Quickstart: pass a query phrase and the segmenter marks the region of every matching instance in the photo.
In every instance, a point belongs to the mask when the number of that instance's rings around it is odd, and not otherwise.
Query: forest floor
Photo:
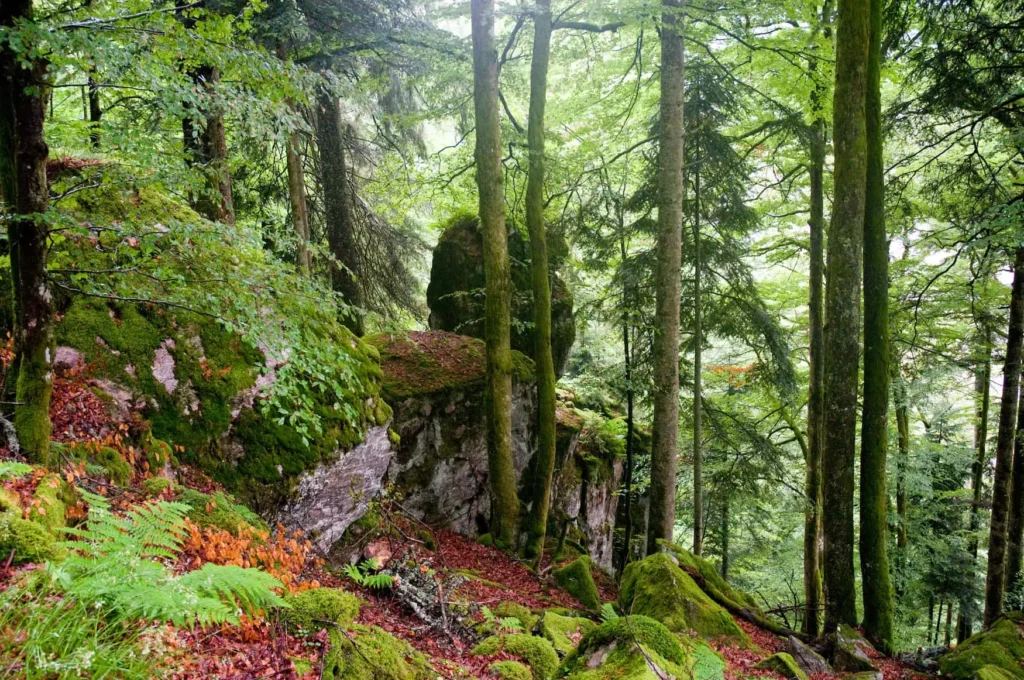
[[[298,534],[289,535],[280,527],[265,536],[243,531],[236,535],[211,527],[203,528],[188,522],[183,551],[172,565],[179,572],[195,570],[206,562],[258,566],[273,574],[293,592],[313,587],[339,587],[357,593],[364,601],[357,622],[378,627],[408,642],[427,657],[440,678],[488,678],[487,669],[494,661],[512,657],[504,653],[491,656],[472,656],[473,640],[453,627],[447,630],[427,625],[393,591],[364,588],[316,555],[311,544]],[[329,640],[326,630],[307,638],[293,635],[271,616],[265,619],[243,619],[243,625],[190,628],[161,627],[160,635],[168,677],[174,680],[217,678],[233,680],[320,678],[319,666]],[[488,608],[510,601],[533,609],[560,607],[583,610],[582,605],[552,583],[548,561],[538,572],[502,551],[443,529],[431,528],[431,548],[418,538],[411,519],[397,518],[394,531],[376,540],[373,549],[384,557],[397,556],[413,560],[420,570],[432,569],[440,580],[463,576],[456,592],[446,594],[450,601]],[[59,441],[93,441],[111,445],[123,437],[89,387],[72,374],[56,379],[53,402],[54,438]],[[754,650],[726,644],[712,644],[726,661],[726,680],[758,677],[783,679],[780,675],[753,667],[767,655],[784,650],[785,641],[745,621],[736,621],[760,649]],[[62,477],[109,498],[113,510],[127,511],[154,498],[143,486],[142,474],[123,488],[88,478],[79,467],[69,465],[61,470]],[[1,482],[6,490],[20,497],[27,509],[45,472],[38,469],[34,474]],[[219,491],[219,486],[194,468],[177,469],[178,484],[206,493]],[[905,680],[919,674],[896,660],[878,659],[884,680]],[[0,590],[41,565],[30,564],[14,566],[0,558]],[[599,572],[595,574],[603,601],[614,601],[617,596],[613,580]],[[69,508],[68,518],[85,517],[85,506]],[[826,680],[837,676],[822,674],[809,680]],[[300,675],[296,665],[310,669]],[[169,501],[169,489],[159,496]],[[0,460],[10,456],[0,449]]]

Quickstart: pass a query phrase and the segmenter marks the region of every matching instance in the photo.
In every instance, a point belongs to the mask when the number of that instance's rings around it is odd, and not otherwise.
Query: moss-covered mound
[[[542,636],[550,641],[557,652],[563,656],[575,649],[577,642],[587,633],[598,625],[588,618],[562,615],[553,611],[549,611],[544,613],[540,623],[539,631]]]
[[[237,535],[242,528],[249,527],[259,530],[268,530],[268,525],[247,507],[236,502],[224,493],[206,494],[186,487],[176,500],[193,508],[188,514],[189,519],[203,528],[214,527]]]
[[[696,583],[693,578],[679,567],[675,558],[665,553],[658,553],[638,562],[630,563],[624,572],[620,588],[620,604],[623,611],[646,616],[658,620],[673,632],[682,633],[692,631],[706,638],[716,638],[725,637],[740,644],[751,645],[750,640],[725,609],[713,601]]]
[[[532,674],[529,668],[520,662],[514,661],[499,661],[490,665],[488,672],[492,677],[499,678],[503,680],[532,680]]]
[[[692,575],[700,579],[699,584],[710,597],[719,603],[730,602],[736,606],[760,612],[759,607],[753,597],[743,591],[736,589],[723,578],[713,564],[707,560],[670,543],[668,547],[679,561],[680,567]]]
[[[485,344],[480,339],[443,331],[429,331],[404,334],[380,334],[368,337],[366,341],[378,350],[383,378],[382,393],[387,400],[398,400],[413,396],[460,389],[481,384],[485,377]],[[533,375],[533,362],[523,353],[512,351],[514,377],[521,380],[531,380]]]
[[[309,632],[335,626],[346,629],[351,626],[360,609],[360,601],[356,596],[340,589],[328,588],[314,588],[291,595],[285,600],[289,607],[281,611],[281,619],[292,630]]]
[[[593,611],[598,611],[601,607],[600,595],[592,575],[590,558],[586,556],[581,556],[572,562],[559,569],[554,570],[553,575],[557,583],[570,594],[580,601],[584,606]]]
[[[437,676],[423,655],[418,652],[407,643],[379,628],[356,625],[351,628],[352,636],[334,630],[330,637],[330,649],[325,657],[322,677],[329,680],[434,680]]]
[[[67,526],[67,506],[76,502],[76,494],[73,488],[59,475],[50,473],[40,479],[33,496],[33,501],[29,511],[28,519],[38,524],[55,537],[59,530]]]
[[[790,654],[782,652],[767,657],[757,664],[754,668],[769,670],[777,673],[789,680],[807,680],[807,676]]]
[[[1024,632],[1021,627],[1024,622],[1024,612],[1013,612],[997,620],[988,630],[975,634],[940,658],[940,669],[943,674],[958,680],[966,680],[980,674],[992,675],[995,671],[992,667],[997,668],[1015,678],[1024,678],[1024,668],[1020,665],[1024,657]]]
[[[54,557],[56,549],[53,535],[43,526],[35,522],[14,517],[9,514],[0,515],[0,553],[4,562],[13,554],[12,564],[33,563],[40,563]]]
[[[661,623],[644,616],[635,615],[620,618],[604,623],[586,634],[576,649],[565,658],[558,670],[557,677],[578,680],[657,680],[669,677],[709,680],[721,678],[724,664],[712,650],[703,644],[686,640],[687,647]]]
[[[534,680],[547,680],[552,678],[559,664],[559,657],[548,640],[526,634],[504,634],[490,637],[484,640],[472,650],[472,654],[487,656],[503,652],[516,657],[529,666]]]

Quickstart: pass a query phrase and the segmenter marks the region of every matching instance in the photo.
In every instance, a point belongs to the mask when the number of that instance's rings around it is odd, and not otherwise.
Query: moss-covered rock
[[[425,658],[407,643],[379,628],[356,625],[351,628],[352,635],[347,635],[335,630],[330,636],[330,648],[325,656],[322,677],[329,680],[434,680],[437,676]]]
[[[507,601],[498,604],[493,610],[493,614],[500,619],[514,618],[518,621],[523,632],[532,633],[540,617],[532,612],[528,607],[515,602]]]
[[[1015,680],[1015,676],[1002,668],[994,665],[986,665],[975,671],[972,677],[975,680]]]
[[[559,657],[548,640],[526,634],[503,634],[490,637],[482,641],[472,650],[472,654],[486,656],[504,652],[517,657],[530,667],[534,680],[548,680],[552,678],[559,664]]]
[[[871,659],[872,646],[856,629],[842,623],[836,632],[829,635],[829,643],[832,648],[832,666],[838,672],[858,673],[865,672],[876,672],[878,668]]]
[[[659,622],[644,616],[634,615],[609,621],[588,632],[580,642],[577,648],[566,657],[558,670],[557,677],[578,680],[659,680],[666,677],[689,678],[696,680],[720,680],[724,667],[721,658],[705,644],[685,638],[680,639]]]
[[[561,655],[567,654],[575,648],[578,641],[588,632],[598,625],[588,618],[560,614],[553,611],[546,611],[540,621],[539,631],[542,636],[550,641],[557,652]]]
[[[8,490],[4,487],[0,485],[0,515],[10,515],[16,517],[22,517],[22,510],[20,498],[18,495]]]
[[[554,570],[553,575],[557,583],[571,595],[581,602],[584,606],[593,611],[599,611],[601,607],[600,595],[591,572],[591,563],[588,556],[580,556],[575,560],[561,568]]]
[[[169,489],[174,489],[174,483],[169,479],[162,477],[153,477],[144,480],[141,485],[148,495],[153,496],[159,496]]]
[[[667,546],[679,561],[680,567],[689,573],[698,576],[702,580],[699,584],[713,599],[721,603],[727,601],[732,602],[735,606],[759,612],[759,607],[753,597],[745,592],[735,588],[723,578],[716,567],[709,561],[677,546],[668,543]]]
[[[335,626],[345,629],[349,628],[359,613],[360,603],[358,597],[341,589],[327,588],[314,588],[290,595],[285,599],[290,608],[281,610],[281,620],[292,630],[310,632]]]
[[[40,525],[54,536],[67,525],[66,514],[68,505],[75,503],[76,495],[73,489],[63,478],[56,474],[48,474],[41,478],[38,483],[29,512],[28,519]]]
[[[757,664],[754,668],[769,670],[777,673],[790,680],[807,680],[807,676],[797,663],[793,657],[788,653],[780,652],[767,657]]]
[[[214,527],[237,535],[242,528],[247,526],[259,530],[268,530],[266,523],[257,515],[243,505],[239,504],[222,492],[214,494],[207,494],[188,488],[184,488],[176,500],[193,508],[188,514],[189,519],[203,528]]]
[[[620,604],[623,611],[639,614],[658,620],[673,632],[682,633],[692,631],[706,638],[727,638],[736,643],[750,646],[750,640],[726,610],[712,600],[677,563],[675,558],[666,553],[658,553],[638,562],[630,563],[624,572],[620,588]]]
[[[103,468],[105,476],[113,484],[126,487],[131,481],[133,474],[132,466],[125,460],[117,450],[111,447],[104,446],[99,448],[96,452],[89,456],[92,461]]]
[[[1024,622],[1024,613],[1014,612],[999,619],[987,630],[975,634],[940,658],[939,667],[942,673],[957,680],[967,680],[987,667],[995,667],[1018,679],[1024,678],[1024,670],[1021,666],[1021,661],[1024,657],[1024,632],[1021,627]],[[986,674],[992,675],[994,668],[988,668]]]
[[[491,676],[497,678],[504,680],[532,680],[532,675],[530,669],[522,663],[515,661],[499,661],[490,665],[488,671]]]
[[[0,520],[0,555],[3,562],[13,553],[12,564],[33,563],[40,563],[52,558],[57,553],[53,534],[40,524],[35,522],[5,515],[1,515]]]

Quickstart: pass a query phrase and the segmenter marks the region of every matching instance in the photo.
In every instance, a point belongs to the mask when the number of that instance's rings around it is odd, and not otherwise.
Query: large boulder
[[[939,665],[942,674],[958,680],[968,680],[974,678],[986,680],[1002,680],[1005,675],[1019,679],[1024,678],[1024,669],[1021,665],[1024,655],[1024,613],[1018,611],[1006,614],[995,622],[988,630],[977,633],[941,657]]]
[[[842,623],[835,632],[828,635],[827,639],[832,651],[832,665],[835,671],[843,673],[876,673],[879,669],[871,659],[875,654],[874,648],[856,629]]]
[[[477,216],[462,214],[454,217],[447,223],[434,250],[427,299],[430,310],[429,322],[431,328],[482,338],[484,329],[484,293],[483,240]],[[512,348],[530,356],[534,354],[533,305],[529,260],[529,246],[515,228],[511,228],[508,241],[511,266],[512,298]],[[550,277],[552,304],[552,352],[556,371],[560,376],[566,364],[576,333],[573,312],[573,297],[566,284],[552,267]]]

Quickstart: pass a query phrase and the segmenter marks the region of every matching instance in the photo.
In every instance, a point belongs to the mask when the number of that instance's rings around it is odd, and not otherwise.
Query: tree
[[[678,425],[680,291],[682,210],[683,196],[684,64],[682,0],[662,0],[662,16],[658,172],[658,211],[655,333],[653,354],[654,394],[652,433],[650,503],[647,538],[647,553],[652,554],[661,550],[658,540],[672,540],[675,514],[676,462],[678,447]]]
[[[497,54],[494,42],[494,21],[495,9],[493,0],[472,0],[471,9],[476,137],[475,156],[481,230],[484,242],[486,376],[486,401],[489,481],[491,490],[491,533],[497,546],[513,549],[517,541],[519,505],[512,459],[511,422],[510,272],[505,218],[498,91]]]
[[[825,391],[823,477],[823,520],[824,556],[825,630],[832,630],[840,623],[856,625],[856,597],[853,556],[854,540],[853,508],[855,443],[857,410],[860,319],[861,262],[865,219],[865,199],[867,175],[867,140],[865,107],[870,15],[867,3],[860,0],[839,0],[836,35],[837,51],[834,101],[835,195],[828,239],[826,294],[825,363]]]
[[[11,268],[14,294],[16,359],[11,372],[17,379],[14,423],[22,449],[31,460],[46,464],[48,457],[51,424],[49,413],[53,371],[53,300],[46,271],[47,237],[45,215],[49,206],[49,188],[45,166],[49,152],[44,132],[48,62],[38,54],[28,58],[16,53],[9,42],[0,47],[0,75],[3,85],[0,101],[0,178],[7,215]],[[0,5],[0,27],[8,28],[33,19],[33,3],[29,0],[17,0]]]

